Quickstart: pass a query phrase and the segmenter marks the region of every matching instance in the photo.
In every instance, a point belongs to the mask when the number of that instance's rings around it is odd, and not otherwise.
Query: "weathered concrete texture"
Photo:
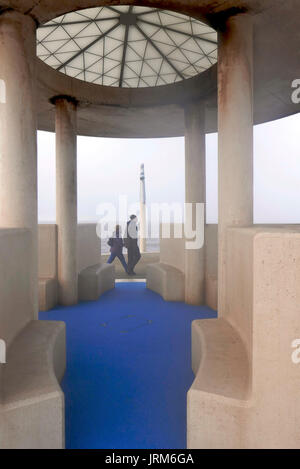
[[[0,106],[0,201],[0,227],[29,228],[32,234],[31,259],[30,273],[31,285],[30,293],[34,304],[33,313],[37,316],[38,308],[37,273],[37,183],[36,118],[35,95],[36,91],[35,70],[35,22],[29,17],[10,10],[0,15],[0,85],[1,89]]]
[[[206,127],[207,133],[216,129],[216,96],[217,78],[216,67],[213,67],[202,74],[187,81],[179,82],[174,85],[166,85],[161,87],[133,89],[112,87],[97,85],[72,78],[56,71],[39,60],[36,65],[40,76],[38,92],[39,106],[38,123],[41,130],[54,131],[54,114],[53,109],[49,103],[49,98],[58,93],[71,93],[79,100],[78,115],[78,134],[92,136],[119,138],[141,138],[172,137],[184,135],[184,114],[183,107],[187,101],[204,98],[208,100],[209,110]]]
[[[219,200],[219,283],[218,306],[219,314],[223,315],[226,310],[226,266],[228,259],[226,241],[226,228],[230,226],[245,226],[253,223],[253,36],[252,17],[248,15],[238,15],[229,19],[226,24],[226,30],[219,34],[218,92],[219,98],[219,131],[218,135],[219,143],[219,157],[218,172],[219,190],[218,194]]]
[[[160,137],[184,135],[183,113],[179,108],[190,102],[204,98],[207,103],[206,132],[217,131],[217,84],[215,67],[198,76],[173,85],[146,89],[132,89],[128,90],[89,84],[66,76],[51,69],[44,64],[39,63],[39,111],[38,120],[40,129],[54,130],[54,118],[48,99],[57,94],[71,92],[81,103],[78,115],[78,132],[85,135],[127,137]],[[203,20],[219,30],[227,15],[249,10],[250,14],[254,13],[255,67],[254,74],[255,82],[254,123],[260,123],[283,117],[300,111],[300,104],[294,104],[291,100],[291,83],[298,75],[300,57],[299,53],[298,32],[300,25],[299,15],[295,14],[299,7],[298,0],[275,1],[271,0],[221,0],[209,1],[173,0],[166,5],[165,0],[153,0],[149,3],[137,0],[128,3],[164,8],[168,7]],[[79,3],[70,1],[47,2],[42,0],[30,13],[40,21],[45,21],[55,16],[80,7]],[[80,5],[93,6],[101,2],[82,0]],[[15,2],[15,8],[23,8],[19,2]],[[113,3],[107,0],[106,4]]]
[[[242,9],[249,9],[252,13],[257,13],[271,7],[274,3],[274,0],[216,0],[213,2],[210,0],[169,0],[167,6],[165,0],[119,0],[117,3],[121,5],[126,5],[135,4],[164,9],[166,8],[173,9],[188,15],[194,16],[204,20],[208,16],[214,14],[219,14],[229,9],[232,12]],[[23,12],[28,12],[33,15],[38,21],[43,22],[47,21],[55,17],[71,11],[97,6],[110,5],[116,5],[116,0],[77,0],[75,5],[73,0],[25,0],[21,2],[17,0],[0,0],[0,5],[4,7],[10,6]]]
[[[56,219],[58,227],[58,293],[59,303],[63,305],[69,305],[76,304],[78,299],[77,274],[77,164],[76,119],[76,104],[72,101],[66,98],[59,98],[55,100],[56,114]]]
[[[195,380],[188,394],[188,448],[300,448],[300,398],[299,394],[300,378],[298,367],[292,360],[292,342],[300,336],[300,264],[300,228],[281,228],[251,227],[247,228],[232,228],[228,230],[228,251],[231,261],[227,266],[227,299],[228,307],[226,315],[216,320],[196,321],[193,325],[193,368],[196,375]]]
[[[205,140],[205,113],[204,104],[197,102],[185,108],[185,203],[192,204],[192,211],[186,210],[185,219],[185,223],[195,231],[198,222],[197,217],[196,204],[205,204],[206,196],[206,180],[205,159],[206,155]],[[196,305],[204,303],[205,273],[205,246],[194,249],[185,249],[185,303]]]
[[[38,61],[38,118],[39,128],[53,131],[55,122],[53,110],[48,99],[59,94],[70,94],[78,99],[81,103],[78,113],[78,134],[113,137],[161,137],[184,135],[183,112],[180,108],[188,102],[205,98],[208,106],[206,132],[217,130],[217,98],[216,67],[198,76],[173,85],[146,89],[121,89],[91,84],[65,76]],[[298,75],[300,56],[297,35],[300,25],[299,15],[295,14],[298,9],[298,0],[275,1],[271,0],[197,0],[172,0],[167,3],[163,0],[130,0],[119,3],[145,5],[164,9],[167,7],[205,21],[220,30],[226,15],[235,14],[239,11],[248,11],[253,14],[255,46],[255,91],[254,122],[259,123],[286,116],[300,111],[300,105],[291,102],[291,83]],[[4,8],[11,7],[31,16],[39,22],[45,22],[64,13],[77,9],[106,4],[115,4],[114,0],[81,0],[75,4],[72,0],[48,0],[34,1],[0,0],[0,6]]]

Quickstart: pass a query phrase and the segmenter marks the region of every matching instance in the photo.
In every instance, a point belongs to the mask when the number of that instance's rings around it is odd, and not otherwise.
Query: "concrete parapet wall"
[[[45,311],[55,306],[58,301],[58,228],[56,224],[39,224],[38,229],[38,258],[39,266],[38,264],[39,290],[39,311]]]
[[[57,224],[39,224],[39,278],[53,278],[57,279],[57,258],[58,254],[57,245]],[[96,233],[96,223],[78,223],[77,242],[77,268],[78,272],[90,266],[101,262],[101,242]]]
[[[29,230],[23,229],[0,229],[0,263],[1,267],[0,272],[0,338],[5,340],[7,347],[26,324],[34,318],[34,301],[31,289],[30,279],[31,263],[31,257],[30,257],[32,238]]]
[[[39,278],[57,278],[57,224],[39,224]],[[100,240],[97,236],[96,231],[96,224],[92,223],[78,223],[77,244],[77,258],[78,272],[87,267],[100,262],[101,258],[101,245]]]
[[[160,228],[160,262],[169,265],[176,268],[184,273],[185,269],[185,242],[182,224],[171,224],[170,234],[170,238],[164,238],[163,235],[166,229],[166,225],[162,224]],[[177,233],[182,233],[182,237],[179,238],[175,237]]]
[[[77,262],[78,272],[79,272],[89,266],[97,264],[101,262],[101,241],[98,237],[96,233],[96,224],[92,223],[78,223],[77,242]]]
[[[147,265],[146,271],[147,287],[159,294],[167,301],[184,301],[185,287],[185,278],[184,274],[185,264],[185,240],[183,236],[183,224],[161,224],[160,229],[160,255],[159,262]]]
[[[53,224],[39,224],[38,230],[39,248],[39,278],[53,278],[57,279],[57,225]]]
[[[217,310],[218,296],[218,224],[210,224],[205,226],[205,303],[210,307],[215,310]]]
[[[218,224],[205,225],[205,303],[210,307],[215,310],[217,309],[218,281]],[[180,224],[171,224],[170,233],[170,238],[160,238],[160,252],[156,254],[156,259],[150,257],[152,253],[147,253],[142,256],[142,260],[144,259],[145,265],[158,262],[174,267],[184,274],[185,274],[185,240],[183,236],[183,226]],[[182,234],[181,238],[177,238],[173,235],[177,232]],[[160,230],[161,235],[162,234],[163,224]],[[118,266],[117,266],[118,271],[122,269]]]
[[[39,224],[39,310],[47,310],[55,306],[58,300],[58,229],[56,224]],[[96,231],[96,224],[92,223],[84,223],[78,224],[77,233],[77,273],[89,266],[97,264],[101,262],[101,245],[100,240],[97,236]]]

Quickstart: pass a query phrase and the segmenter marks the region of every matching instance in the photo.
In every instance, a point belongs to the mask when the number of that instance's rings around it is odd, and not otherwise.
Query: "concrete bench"
[[[160,262],[160,263],[151,264],[146,267],[147,288],[154,291],[162,296],[165,301],[184,301],[185,297],[184,276],[183,272],[176,268],[170,265],[166,264]]]
[[[51,309],[57,305],[58,301],[58,289],[57,280],[54,278],[39,278],[39,311],[47,311]]]
[[[198,435],[201,434],[201,448],[210,448],[214,446],[211,434],[203,429],[208,421],[212,418],[212,407],[221,428],[226,428],[217,444],[222,448],[231,447],[233,441],[238,441],[240,429],[235,422],[243,420],[244,410],[247,406],[247,402],[250,392],[250,365],[245,345],[233,327],[225,319],[219,319],[197,320],[192,322],[192,368],[195,375],[194,381],[188,392],[187,401],[188,432],[187,439],[189,448],[199,448]],[[228,419],[229,412],[232,416],[232,420]]]
[[[90,266],[82,270],[79,275],[78,285],[79,291],[79,300],[84,301],[95,301],[106,291],[114,288],[115,284],[115,270],[113,265],[109,264],[95,264],[97,265]]]
[[[18,335],[9,348],[7,355],[7,363],[3,365],[2,374],[3,381],[2,406],[0,406],[0,447],[8,449],[59,449],[64,448],[64,395],[59,385],[65,371],[66,362],[65,351],[65,326],[64,322],[40,321],[34,320],[29,323]]]

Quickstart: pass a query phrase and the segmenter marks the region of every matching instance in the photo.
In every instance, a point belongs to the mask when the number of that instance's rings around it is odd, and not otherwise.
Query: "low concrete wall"
[[[158,263],[148,266],[146,272],[147,284],[147,288],[161,295],[165,301],[184,301],[185,289],[185,278],[184,274],[185,264],[185,240],[183,236],[183,224],[161,224],[160,229],[160,254]]]
[[[39,308],[41,312],[52,308],[57,304],[58,294],[57,274],[58,262],[58,229],[56,224],[39,224]],[[97,236],[96,231],[96,224],[88,223],[78,225],[77,242],[77,263],[78,273],[87,267],[101,262],[101,245],[100,240]]]
[[[56,306],[58,299],[58,281],[57,283],[58,275],[58,234],[57,225],[53,224],[40,224],[38,227],[39,271],[39,311],[46,311]]]
[[[174,238],[174,230],[182,231],[182,224],[171,225],[171,238],[162,238],[160,241],[160,252],[151,252],[143,253],[141,259],[136,267],[137,278],[146,278],[146,266],[152,263],[161,262],[172,266],[184,273],[185,269],[185,253],[184,238]],[[101,255],[101,243],[96,233],[96,224],[90,223],[78,224],[78,273],[87,267],[101,262],[106,263],[109,256],[108,254]],[[39,277],[53,278],[57,279],[57,226],[54,224],[41,224],[39,227]],[[217,258],[218,254],[217,225],[206,225],[205,232],[206,254],[205,281],[206,299],[206,304],[217,310]],[[127,278],[123,268],[117,258],[114,263],[117,279],[123,278]],[[124,249],[125,259],[127,251]]]
[[[205,303],[214,310],[217,310],[218,288],[218,225],[205,225]],[[185,271],[185,242],[184,238],[175,238],[171,237],[170,239],[161,239],[160,244],[161,248],[160,257],[160,262],[162,262],[177,268],[184,273]],[[182,225],[173,226],[171,230],[172,237],[175,229],[181,230]]]
[[[78,225],[77,240],[78,272],[90,266],[101,262],[101,241],[98,237],[96,233],[96,224],[92,223],[82,223]]]
[[[57,224],[39,224],[39,277],[46,278],[57,278]],[[90,223],[78,224],[77,241],[78,272],[89,266],[100,262],[101,258],[101,245],[100,240],[97,236],[96,231],[96,224]]]
[[[205,301],[208,306],[217,311],[218,295],[218,224],[205,225]]]
[[[170,238],[164,238],[162,233],[166,232],[166,227],[163,223],[160,228],[160,262],[173,266],[179,270],[184,273],[185,269],[185,240],[183,236],[183,224],[171,224]],[[174,236],[178,233],[182,233],[182,237],[178,238]]]
[[[57,225],[53,224],[39,224],[38,229],[39,253],[39,278],[53,278],[57,279]]]
[[[217,310],[218,288],[218,225],[216,224],[205,226],[205,303],[214,310]],[[183,237],[177,238],[174,237],[174,233],[182,233],[183,228],[181,224],[172,224],[170,232],[171,238],[160,238],[160,248],[159,259],[152,262],[160,262],[176,268],[185,274],[185,241]],[[163,226],[162,224],[160,231],[162,233]]]
[[[25,327],[27,323],[33,319],[34,303],[31,295],[30,278],[31,261],[30,254],[32,241],[30,231],[23,229],[0,229],[0,263],[1,267],[0,272],[0,338],[4,340],[8,347],[19,332]]]

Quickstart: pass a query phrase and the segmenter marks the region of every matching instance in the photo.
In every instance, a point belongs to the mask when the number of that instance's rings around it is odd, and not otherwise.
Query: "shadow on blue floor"
[[[140,448],[161,449],[186,448],[186,393],[193,381],[190,352],[191,323],[194,319],[216,317],[216,312],[207,307],[199,307],[176,303],[165,302],[160,296],[146,289],[144,283],[119,283],[114,290],[107,292],[97,302],[83,302],[71,307],[59,307],[47,312],[40,313],[40,319],[65,321],[67,326],[67,371],[62,384],[66,399],[66,448],[75,448],[136,449]]]

